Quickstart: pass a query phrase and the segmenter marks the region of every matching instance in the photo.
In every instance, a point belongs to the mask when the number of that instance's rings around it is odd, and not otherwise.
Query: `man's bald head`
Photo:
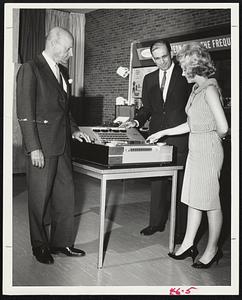
[[[50,30],[50,31],[47,36],[46,41],[45,51],[46,51],[48,55],[52,57],[52,59],[58,63],[61,63],[66,64],[70,56],[72,56],[72,49],[74,41],[73,35],[67,30],[61,27],[55,27]]]
[[[69,38],[73,40],[73,35],[67,30],[61,27],[55,27],[51,29],[48,34],[46,39],[46,43],[51,42],[49,41],[57,40],[57,41],[64,38]]]

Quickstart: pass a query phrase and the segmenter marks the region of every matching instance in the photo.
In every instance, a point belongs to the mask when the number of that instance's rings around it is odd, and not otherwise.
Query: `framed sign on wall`
[[[128,98],[129,105],[135,105],[136,109],[140,108],[142,104],[141,101],[143,80],[145,75],[157,69],[150,52],[150,47],[156,40],[165,39],[169,40],[174,56],[176,56],[177,52],[186,44],[194,42],[200,43],[209,50],[217,68],[216,77],[226,97],[230,97],[231,89],[230,81],[227,80],[227,75],[230,74],[231,66],[231,41],[230,24],[226,24],[218,27],[209,27],[202,31],[199,30],[187,32],[180,34],[176,34],[169,36],[160,37],[154,40],[137,41],[137,40],[131,43],[130,67],[129,90],[129,100]]]
[[[150,67],[133,68],[132,71],[132,75],[131,73],[132,79],[132,86],[131,99],[131,103],[134,104],[137,109],[139,109],[141,106],[142,89],[143,81],[145,75],[156,70],[158,68],[155,66],[152,66]]]

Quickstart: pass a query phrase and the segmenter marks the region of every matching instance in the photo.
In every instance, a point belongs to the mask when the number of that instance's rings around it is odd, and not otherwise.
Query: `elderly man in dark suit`
[[[136,115],[134,120],[125,123],[120,126],[127,127],[142,127],[146,121],[150,119],[149,128],[149,133],[151,134],[166,128],[179,125],[186,121],[186,117],[185,108],[191,89],[186,80],[182,75],[182,71],[178,64],[175,64],[172,59],[171,47],[168,41],[164,40],[159,40],[151,45],[150,50],[154,62],[158,67],[158,69],[146,75],[143,82],[142,93],[142,103],[143,105]],[[149,226],[142,230],[140,234],[147,235],[151,235],[158,231],[162,232],[165,228],[169,209],[170,187],[170,183],[168,179],[152,180],[151,189],[151,194],[150,217]],[[174,146],[174,155],[173,160],[175,164],[184,166],[186,161],[188,146],[188,137],[186,134],[179,136],[170,136],[161,141]],[[186,228],[186,207],[180,201],[180,197],[183,178],[183,171],[181,171],[178,178],[177,213],[177,225],[175,243],[181,243]]]
[[[52,255],[60,253],[69,256],[84,256],[85,252],[74,247],[74,209],[75,201],[70,146],[70,137],[80,140],[90,141],[88,136],[80,131],[69,113],[69,103],[70,85],[68,81],[67,69],[60,64],[66,64],[70,56],[72,56],[73,36],[69,31],[59,27],[55,27],[49,33],[46,39],[45,50],[33,60],[23,64],[20,68],[17,77],[17,114],[23,137],[23,144],[26,155],[26,169],[28,189],[28,200],[30,235],[33,254],[40,263],[50,264],[54,262]],[[50,206],[51,226],[50,234],[47,233],[44,220],[46,215],[47,206]]]

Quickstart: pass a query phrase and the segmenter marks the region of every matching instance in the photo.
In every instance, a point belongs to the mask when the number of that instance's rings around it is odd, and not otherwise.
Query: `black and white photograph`
[[[3,146],[3,295],[231,295],[239,295],[239,3],[9,3],[2,4],[4,12]]]

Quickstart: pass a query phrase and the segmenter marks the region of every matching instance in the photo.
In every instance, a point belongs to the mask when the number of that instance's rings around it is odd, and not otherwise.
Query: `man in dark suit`
[[[136,115],[134,120],[125,123],[120,126],[127,127],[142,127],[148,119],[150,120],[149,127],[149,135],[166,128],[176,126],[185,122],[187,117],[185,112],[185,108],[191,89],[186,80],[182,75],[182,71],[178,64],[173,63],[171,48],[169,42],[165,40],[159,40],[151,45],[150,50],[153,60],[159,69],[146,75],[143,82],[142,93],[142,103],[143,105]],[[162,179],[152,179],[151,188],[151,194],[150,217],[149,226],[142,230],[140,234],[147,235],[151,235],[158,231],[162,232],[165,228],[165,225],[168,217],[170,193],[171,192],[170,181],[166,178]],[[174,164],[184,166],[186,161],[188,146],[188,134],[177,136],[170,136],[161,141],[174,146],[174,154],[173,158]],[[184,171],[179,172],[177,192],[177,218],[176,243],[181,242],[186,228],[186,206],[180,203],[180,197]]]
[[[26,156],[26,169],[28,189],[28,199],[30,234],[33,254],[40,263],[50,264],[54,262],[52,255],[60,253],[69,256],[84,256],[85,252],[74,247],[74,209],[75,201],[70,146],[71,137],[77,139],[81,142],[84,138],[88,142],[90,138],[80,131],[69,113],[69,104],[70,86],[67,75],[67,69],[60,64],[66,64],[71,55],[72,57],[73,37],[69,31],[59,27],[55,27],[49,33],[46,39],[45,50],[33,60],[25,63],[20,68],[17,75],[17,115],[23,138],[23,144]],[[50,207],[51,225],[50,235],[46,232],[45,221],[47,206]]]

